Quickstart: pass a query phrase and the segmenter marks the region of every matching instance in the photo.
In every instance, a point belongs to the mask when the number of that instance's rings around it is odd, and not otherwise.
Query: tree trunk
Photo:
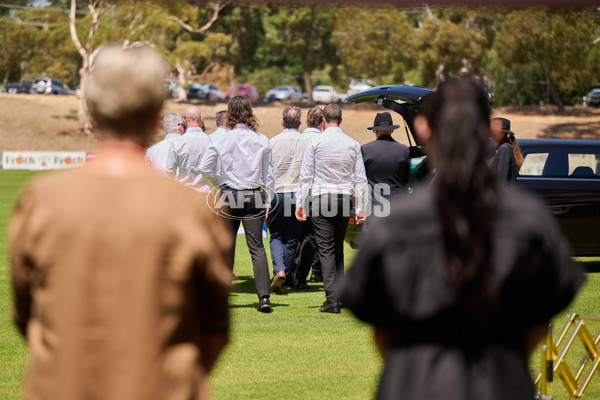
[[[311,76],[310,72],[304,70],[303,75],[304,81],[307,94],[308,98],[308,103],[311,104],[315,101],[313,101],[312,90],[312,83]]]
[[[178,84],[179,84],[177,101],[180,102],[185,102],[188,100],[186,92],[184,88],[186,79],[187,71],[183,65],[178,59],[176,62],[176,68],[178,72]]]
[[[562,99],[560,95],[555,81],[548,75],[547,79],[549,80],[550,84],[550,94],[554,103],[557,105],[558,109],[559,112],[563,112],[565,108]]]
[[[232,91],[232,97],[238,95],[239,93],[239,88],[237,80],[237,76],[235,70],[235,66],[233,65],[228,65],[227,70],[228,80],[229,78],[230,87]]]
[[[77,92],[79,102],[78,109],[78,116],[79,122],[80,132],[87,135],[91,135],[93,130],[93,123],[89,111],[86,98],[84,94],[90,70],[90,62],[89,57],[83,57],[82,67],[79,71],[80,79],[80,87],[78,93]]]

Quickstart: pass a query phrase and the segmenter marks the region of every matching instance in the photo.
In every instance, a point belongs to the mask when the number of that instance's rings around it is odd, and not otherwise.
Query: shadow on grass
[[[587,262],[583,262],[582,265],[583,267],[585,272],[590,273],[596,273],[600,272],[600,261],[589,261]]]
[[[256,293],[255,283],[253,277],[247,275],[243,276],[236,275],[236,277],[231,293],[247,293],[249,294]]]

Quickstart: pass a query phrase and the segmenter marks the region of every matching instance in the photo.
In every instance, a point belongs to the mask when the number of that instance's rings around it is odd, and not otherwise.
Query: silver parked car
[[[341,95],[331,86],[324,85],[316,86],[312,93],[313,101],[317,103],[333,103],[341,101],[343,95]]]
[[[278,86],[268,91],[263,99],[263,102],[278,101],[283,101],[287,100],[298,101],[303,99],[303,93],[299,89],[293,86]]]
[[[41,94],[70,95],[72,94],[70,90],[63,84],[52,78],[48,77],[43,77],[35,80],[31,87],[31,94]]]

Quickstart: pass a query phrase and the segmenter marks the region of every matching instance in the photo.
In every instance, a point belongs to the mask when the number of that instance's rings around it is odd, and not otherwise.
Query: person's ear
[[[431,129],[427,120],[423,115],[416,115],[414,122],[414,127],[418,138],[422,145],[426,146],[431,139]]]

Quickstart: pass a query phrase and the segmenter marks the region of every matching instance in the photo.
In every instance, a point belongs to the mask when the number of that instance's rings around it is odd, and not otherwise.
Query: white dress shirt
[[[310,139],[302,134],[296,129],[285,129],[270,139],[271,146],[275,184],[275,193],[296,192],[304,153]]]
[[[210,135],[211,143],[204,154],[200,166],[200,171],[205,181],[212,186],[226,185],[234,189],[249,189],[264,188],[263,194],[265,202],[271,202],[274,186],[274,181],[270,142],[268,138],[260,133],[253,131],[244,124],[237,124],[232,130],[214,133]]]
[[[317,196],[328,193],[354,195],[357,201],[356,206],[357,211],[366,211],[368,195],[368,187],[363,160],[359,143],[345,134],[339,127],[329,127],[320,134],[311,138],[305,152],[302,164],[296,199],[296,207],[303,207],[308,195]]]
[[[169,167],[175,162],[175,156],[172,149],[172,145],[173,141],[181,137],[181,135],[177,133],[168,133],[163,140],[155,144],[147,149],[145,158],[150,162],[153,167],[167,176],[174,177],[173,171],[169,171]]]
[[[177,180],[186,185],[191,187],[200,192],[210,192],[211,188],[203,179],[199,169],[200,163],[203,155],[210,144],[210,138],[198,127],[190,127],[184,134],[172,142],[172,147],[175,157],[169,160],[171,164],[167,166],[167,176],[174,176]]]
[[[228,132],[229,130],[225,128],[221,127],[217,127],[215,131],[209,134],[209,136],[214,134],[217,133],[224,132]]]
[[[302,132],[302,136],[303,135],[310,139],[311,138],[322,133],[321,132],[318,128],[312,127],[308,127]]]

